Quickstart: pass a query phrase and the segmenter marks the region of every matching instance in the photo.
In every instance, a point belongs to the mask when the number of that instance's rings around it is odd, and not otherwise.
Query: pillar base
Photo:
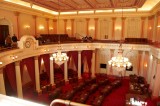
[[[66,83],[64,84],[69,84],[69,80],[68,80],[64,82]]]
[[[83,82],[82,78],[79,78],[78,81],[78,83]]]
[[[36,90],[35,92],[34,90],[34,95],[36,95],[37,96],[42,94],[42,90]]]

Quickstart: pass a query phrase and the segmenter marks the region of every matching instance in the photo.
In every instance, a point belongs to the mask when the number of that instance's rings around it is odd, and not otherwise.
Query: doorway
[[[5,44],[5,39],[9,34],[9,26],[7,25],[0,25],[0,46],[4,46]]]

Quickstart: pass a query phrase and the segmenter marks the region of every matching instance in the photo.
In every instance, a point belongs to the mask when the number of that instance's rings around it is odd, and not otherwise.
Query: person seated
[[[18,40],[15,34],[12,36],[12,47],[17,47],[17,42]]]
[[[15,34],[12,36],[12,42],[17,42],[18,40]]]
[[[10,35],[10,34],[6,37],[5,42],[5,46],[7,47],[11,47],[12,41]]]

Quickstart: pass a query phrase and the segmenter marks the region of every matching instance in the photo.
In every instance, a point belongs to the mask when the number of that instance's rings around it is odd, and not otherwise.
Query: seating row
[[[148,96],[149,98],[151,94],[151,90],[149,88],[149,84],[147,84],[147,83],[144,78],[144,77],[139,76],[135,75],[130,75],[130,86],[129,93],[142,95],[146,95],[146,99]]]
[[[40,36],[36,38],[39,42],[41,44],[53,43],[55,42],[62,41],[60,42],[69,41],[76,41],[76,38],[74,37],[69,37],[68,34],[41,34]]]
[[[111,93],[114,89],[118,88],[121,84],[122,83],[121,80],[115,80],[115,81],[111,83],[106,85],[100,92],[99,90],[99,95],[94,99],[92,105],[95,106],[101,106],[103,101],[105,97]]]

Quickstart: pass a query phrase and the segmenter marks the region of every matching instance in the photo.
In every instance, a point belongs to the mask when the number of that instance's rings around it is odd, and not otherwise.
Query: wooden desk
[[[130,99],[133,98],[133,99],[138,101],[145,102],[147,98],[145,95],[133,94],[128,93],[127,95],[126,93],[126,106],[140,106],[138,105],[132,105],[128,103],[130,103]],[[145,104],[144,106],[146,106]],[[142,106],[143,106],[143,105],[142,104]]]

